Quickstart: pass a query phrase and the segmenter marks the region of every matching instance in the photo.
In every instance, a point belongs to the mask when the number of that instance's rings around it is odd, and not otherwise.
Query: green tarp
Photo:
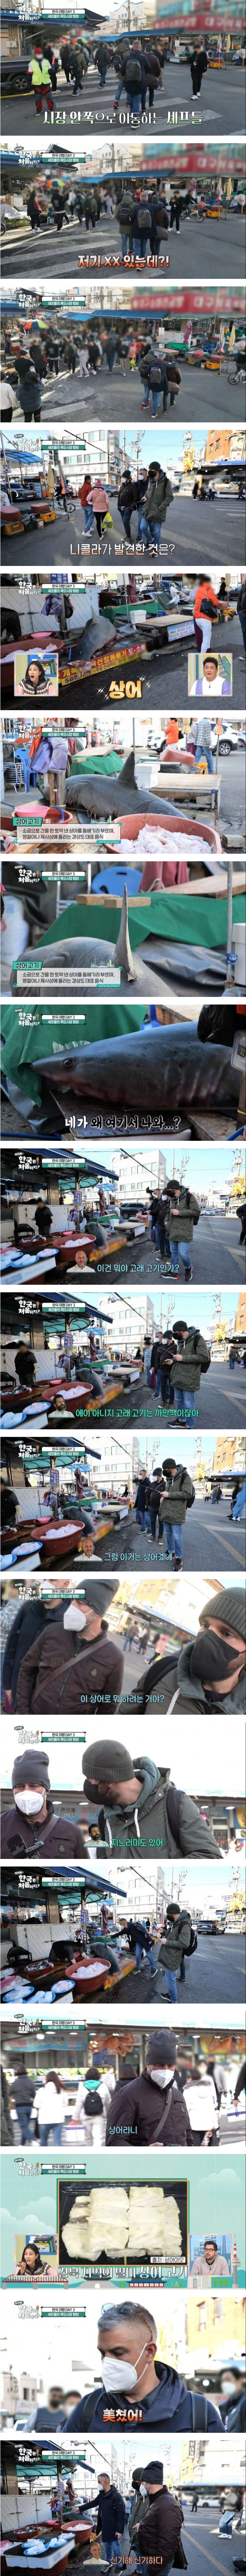
[[[149,936],[186,943],[196,947],[227,948],[227,897],[216,898],[205,891],[203,895],[180,894],[177,889],[165,889],[154,891],[149,899],[139,895],[133,906],[128,896],[128,913],[130,940],[133,951]],[[120,924],[120,905],[108,897],[106,909],[102,897],[96,900],[96,894],[91,898],[89,909],[85,901],[71,902],[42,936],[42,948],[70,938],[87,937],[92,941],[104,938],[114,945],[118,936]],[[234,918],[245,921],[245,896],[237,893],[234,897]],[[33,961],[34,950],[30,955],[30,968]],[[124,860],[124,843],[120,854]]]
[[[143,999],[139,1004],[124,1004],[100,1003],[96,1006],[86,1002],[85,1009],[76,1011],[73,1007],[59,1011],[47,1003],[43,1008],[34,1004],[33,1008],[24,1003],[21,1007],[5,1005],[2,1012],[2,1071],[13,1082],[19,1083],[25,1095],[31,1088],[33,1100],[39,1108],[41,1104],[41,1076],[34,1071],[36,1059],[55,1056],[57,1052],[72,1052],[80,1045],[123,1035],[140,1027],[144,1018],[145,1007]]]

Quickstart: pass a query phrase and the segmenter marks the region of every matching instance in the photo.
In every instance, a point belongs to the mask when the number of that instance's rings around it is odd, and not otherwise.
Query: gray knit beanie
[[[49,1756],[42,1750],[31,1750],[27,1748],[23,1754],[15,1758],[12,1774],[12,1790],[24,1788],[26,1783],[34,1788],[38,1785],[43,1785],[44,1790],[48,1790],[50,1786],[49,1777]]]
[[[241,1587],[237,1589],[232,1586],[228,1586],[212,1596],[201,1611],[199,1618],[199,1624],[203,1627],[209,1626],[212,1617],[226,1625],[229,1629],[234,1630],[245,1642],[246,1630],[245,1603],[245,1590]]]
[[[124,1746],[117,1741],[109,1741],[105,1738],[89,1745],[82,1759],[82,1771],[88,1778],[97,1780],[106,1784],[110,1781],[118,1782],[129,1779],[134,1778],[134,1767],[130,1755]]]
[[[161,2030],[153,2030],[149,2037],[146,2058],[146,2068],[150,2065],[163,2067],[176,2064],[176,2038],[174,2032],[164,2028]]]

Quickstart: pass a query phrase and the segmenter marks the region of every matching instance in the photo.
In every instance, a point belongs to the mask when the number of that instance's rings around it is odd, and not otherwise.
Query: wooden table
[[[194,799],[196,804],[211,805],[218,816],[220,807],[221,771],[217,770],[210,773],[203,773],[195,763],[192,770],[177,768],[159,767],[158,762],[153,762],[151,767],[150,788],[159,795],[168,796],[175,801],[188,803]]]

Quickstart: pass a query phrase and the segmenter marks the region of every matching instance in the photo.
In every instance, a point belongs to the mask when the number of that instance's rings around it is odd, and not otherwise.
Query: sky
[[[165,425],[152,423],[148,426],[141,422],[141,455],[144,465],[149,465],[150,461],[156,459],[165,471],[171,460],[175,470],[180,465],[183,445],[183,426],[172,421]],[[42,454],[42,446],[48,449],[50,444],[49,434],[45,425],[39,436],[32,424],[27,423],[24,428],[18,424],[17,437],[18,445],[37,455]],[[207,424],[198,424],[198,431],[192,430],[191,434],[194,444],[196,461],[198,460],[205,443],[207,434]],[[126,446],[131,450],[132,436],[132,426],[130,422],[125,425]],[[73,439],[76,452],[79,445],[79,431],[69,432],[69,444],[72,449]],[[5,438],[6,452],[13,449],[13,430]],[[64,443],[63,431],[61,427],[60,444]],[[90,451],[90,423],[89,425],[88,446]],[[82,443],[84,451],[84,436]]]
[[[135,1317],[138,1337],[140,1314],[145,1328],[146,1304],[148,1293],[153,1297],[154,1321],[159,1327],[160,1321],[160,1300],[162,1296],[162,1309],[163,1329],[165,1325],[165,1285],[167,1305],[169,1307],[171,1292],[173,1300],[172,1321],[182,1315],[193,1328],[197,1327],[210,1338],[215,1319],[220,1292],[213,1288],[187,1288],[187,1284],[179,1281],[175,1288],[175,1281],[165,1282],[164,1278],[162,1290],[157,1288],[151,1280],[149,1289],[138,1289],[138,1283],[130,1289],[110,1287],[107,1294],[107,1307],[109,1316],[112,1315],[115,1331],[117,1327],[117,1306],[125,1307],[126,1329],[126,1336]],[[221,1289],[221,1313],[226,1325],[226,1331],[232,1332],[236,1312],[238,1291],[236,1286],[231,1289]],[[105,1313],[105,1289],[98,1298],[98,1315]],[[84,1295],[85,1303],[90,1308],[90,1291],[85,1288]],[[96,1315],[93,1323],[96,1331]]]
[[[202,1170],[200,1145],[184,1145],[182,1141],[175,1147],[174,1164],[174,1173],[179,1176],[181,1163],[185,1156],[186,1162],[185,1179],[187,1185],[196,1188],[202,1185],[207,1186],[214,1182],[221,1189],[226,1188],[235,1168],[239,1149],[231,1144],[221,1146],[202,1143]],[[158,1144],[153,1140],[149,1145],[144,1143],[134,1146],[134,1142],[128,1146],[107,1147],[100,1143],[100,1148],[92,1142],[88,1148],[90,1158],[95,1164],[95,1176],[100,1162],[105,1172],[111,1171],[114,1179],[120,1159],[121,1167],[125,1166],[125,1176],[127,1180],[127,1160],[131,1165],[135,1154],[138,1171],[141,1162],[143,1185],[145,1181],[151,1185],[151,1173],[154,1150],[158,1155]],[[79,1141],[75,1140],[74,1151],[78,1161],[81,1154]],[[164,1142],[164,1149],[168,1163],[168,1148]],[[244,1160],[244,1149],[240,1139],[241,1155]]]

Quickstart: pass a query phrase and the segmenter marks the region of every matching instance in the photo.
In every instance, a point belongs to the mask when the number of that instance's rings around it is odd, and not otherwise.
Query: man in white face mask
[[[177,2092],[177,2042],[174,2038],[174,2030],[151,2030],[146,2048],[146,2065],[141,2076],[128,2076],[128,2082],[121,2075],[115,2090],[108,2114],[108,2126],[105,2130],[105,2146],[156,2146],[192,2146],[192,2129],[190,2125],[190,2114],[181,2092]]]
[[[150,2032],[146,2051],[145,2068],[140,2076],[131,2075],[127,2081],[122,2078],[116,2083],[114,2094],[108,2111],[105,2143],[119,2147],[135,2144],[159,2144],[163,2146],[193,2144],[188,2110],[176,2083],[176,2040],[174,2031],[164,2028]]]
[[[220,2428],[220,2415],[213,2403],[197,2394],[194,2398],[172,2363],[157,2360],[157,2330],[153,2316],[141,2301],[126,2297],[121,2303],[103,2306],[98,2327],[98,2346],[101,2357],[101,2381],[79,2401],[69,2419],[69,2431],[102,2427],[110,2431],[114,2421],[119,2429],[122,2407],[122,2423],[133,2425],[157,2424],[170,2432],[212,2428],[218,2432]]]
[[[86,1847],[81,1829],[71,1816],[56,1813],[50,1789],[48,1756],[41,1745],[39,1750],[28,1749],[14,1761],[12,1775],[13,1804],[3,1815],[1,1821],[1,1854],[21,1859],[24,1852],[50,1855],[53,1859],[78,1856],[83,1853]],[[48,1636],[52,1635],[51,1628],[48,1622]]]

